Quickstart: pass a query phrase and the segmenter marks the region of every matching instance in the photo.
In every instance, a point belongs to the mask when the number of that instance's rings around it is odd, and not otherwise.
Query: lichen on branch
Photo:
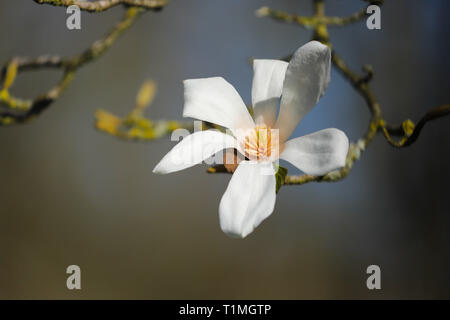
[[[71,57],[65,57],[45,55],[35,58],[15,57],[9,60],[3,67],[0,77],[0,107],[6,107],[6,110],[0,108],[0,126],[3,126],[23,123],[38,116],[52,104],[70,84],[74,78],[78,69],[90,62],[94,61],[102,56],[115,42],[119,36],[131,27],[138,17],[148,9],[160,8],[167,1],[136,1],[136,4],[141,3],[152,4],[151,7],[139,6],[133,6],[126,9],[125,16],[121,21],[117,23],[109,33],[102,39],[95,42],[89,47],[79,54]],[[16,78],[20,73],[33,70],[42,70],[45,69],[54,69],[61,70],[63,75],[59,82],[46,92],[33,99],[25,99],[16,97],[12,95],[10,90]],[[135,1],[112,1],[84,2],[80,0],[80,6],[84,6],[87,4],[104,6],[103,8],[110,8],[106,4],[113,6],[119,4],[130,4]],[[58,0],[52,1],[34,0],[40,3],[61,6],[69,6],[79,2],[72,0]]]
[[[180,129],[193,130],[193,124],[190,122],[183,122],[172,120],[162,120],[154,121],[144,116],[145,111],[153,101],[156,91],[156,83],[150,80],[143,84],[137,96],[135,106],[126,117],[121,118],[106,111],[101,109],[97,110],[95,114],[96,118],[95,126],[99,130],[121,139],[128,140],[145,141],[157,139],[169,134],[175,130]]]
[[[55,6],[59,6],[68,7],[74,5],[80,8],[80,10],[91,12],[100,12],[105,11],[118,5],[123,5],[142,8],[152,10],[158,10],[163,8],[167,4],[168,0],[101,0],[95,1],[71,0],[33,0],[39,4],[46,4]]]

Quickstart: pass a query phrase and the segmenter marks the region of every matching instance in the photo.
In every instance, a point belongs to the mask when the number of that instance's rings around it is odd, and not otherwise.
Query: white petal
[[[185,169],[201,162],[218,152],[224,149],[238,147],[235,138],[230,135],[214,130],[208,130],[206,131],[199,131],[184,137],[183,140],[173,147],[171,151],[157,164],[153,171],[154,173],[165,174]]]
[[[213,77],[211,78],[183,80],[184,86],[184,106],[183,117],[190,117],[209,122],[234,130],[239,128],[244,129],[252,128],[254,124],[253,120],[240,96],[232,85],[224,79],[220,77]]]
[[[276,198],[276,182],[271,163],[259,164],[255,162],[243,161],[239,165],[232,178],[221,200],[219,208],[220,225],[223,231],[230,236],[235,237],[244,238],[250,233],[265,219],[273,212]]]
[[[253,66],[254,74],[252,88],[252,101],[254,112],[254,118],[257,124],[265,124],[272,127],[276,120],[276,116],[279,100],[282,94],[283,84],[288,63],[284,61],[276,60],[257,60],[259,59],[253,61]]]
[[[316,41],[311,41],[298,49],[294,54],[288,66],[284,82],[280,106],[280,113],[275,127],[280,129],[280,137],[281,141],[285,141],[292,133],[300,121],[317,103],[321,96],[323,96],[329,84],[330,78],[331,53],[328,47]]]
[[[331,171],[344,166],[349,146],[349,142],[345,133],[337,129],[329,128],[307,135],[287,141],[284,149],[279,158],[288,161],[307,174],[318,175],[323,175]]]

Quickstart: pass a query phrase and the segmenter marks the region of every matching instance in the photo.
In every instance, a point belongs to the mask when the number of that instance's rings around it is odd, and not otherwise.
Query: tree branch
[[[283,11],[275,10],[265,6],[266,7],[262,7],[256,11],[256,15],[260,17],[269,17],[275,20],[282,22],[291,23],[295,23],[301,26],[309,29],[313,29],[322,24],[328,27],[340,27],[349,25],[360,21],[367,17],[366,8],[345,17],[327,16],[317,13],[312,16],[304,16],[294,15]],[[384,2],[380,0],[377,1],[368,1],[369,5],[374,4],[380,5]],[[324,7],[323,3],[316,3],[314,8]]]
[[[97,110],[96,115],[96,120],[95,125],[97,129],[118,138],[126,140],[145,141],[157,139],[169,134],[175,130],[180,129],[193,130],[193,126],[192,122],[183,122],[171,120],[168,121],[164,120],[153,121],[144,117],[144,112],[153,101],[156,91],[156,84],[152,81],[147,81],[142,86],[137,96],[135,106],[127,116],[123,118],[118,117],[104,110]]]
[[[160,9],[166,4],[167,0],[108,0],[89,2],[73,0],[33,0],[38,3],[60,6],[78,5],[82,10],[93,12],[104,11],[117,5],[133,6],[127,10],[126,17],[103,39],[95,43],[81,54],[70,58],[63,58],[56,56],[42,56],[34,59],[22,58],[13,58],[4,66],[1,76],[2,88],[0,92],[0,102],[5,103],[9,110],[0,114],[0,125],[5,125],[24,122],[46,109],[65,89],[70,83],[79,67],[100,57],[115,41],[120,34],[129,28],[144,9]],[[426,123],[450,114],[450,105],[446,104],[433,109],[426,113],[416,125],[410,120],[404,120],[400,126],[389,126],[383,118],[381,109],[369,85],[374,73],[371,66],[364,66],[362,74],[354,73],[335,51],[329,38],[328,28],[348,25],[362,20],[367,16],[365,8],[347,17],[337,17],[325,16],[325,0],[313,0],[313,16],[298,16],[264,7],[257,11],[257,16],[267,16],[280,21],[297,24],[313,30],[312,38],[329,46],[332,50],[331,60],[333,65],[362,97],[365,101],[371,115],[367,129],[363,136],[355,142],[350,144],[345,166],[339,170],[332,171],[323,176],[303,175],[286,175],[284,181],[285,185],[299,185],[311,182],[334,182],[344,179],[350,172],[354,164],[371,142],[379,131],[383,132],[385,138],[392,146],[400,148],[408,146],[415,142]],[[120,118],[104,110],[97,110],[96,115],[96,128],[121,139],[132,140],[151,140],[159,138],[179,128],[191,130],[193,126],[185,122],[160,120],[153,121],[143,116],[144,111],[151,102],[155,92],[154,82],[146,82],[138,95],[136,105],[126,117]],[[9,90],[12,86],[17,75],[21,72],[44,68],[63,69],[63,78],[54,88],[33,100],[24,100],[11,96]],[[209,173],[230,172],[222,164],[208,168]],[[370,4],[382,5],[383,1],[366,0]],[[204,123],[205,128],[217,127],[208,123]],[[399,136],[401,140],[394,140],[392,136]]]
[[[406,147],[410,145],[415,142],[418,138],[421,131],[427,122],[441,118],[450,115],[450,104],[446,104],[432,109],[427,112],[420,120],[416,125],[409,119],[402,122],[402,124],[398,126],[394,126],[383,124],[382,129],[384,135],[388,142],[393,146],[399,148]],[[401,136],[401,139],[398,141],[393,140],[391,136]]]
[[[100,58],[115,42],[120,35],[128,29],[145,10],[141,8],[134,7],[130,7],[126,12],[124,19],[118,23],[106,37],[93,43],[90,47],[80,54],[72,57],[47,56],[43,56],[36,58],[26,58],[16,57],[7,62],[3,68],[0,80],[3,84],[0,94],[0,102],[4,104],[9,109],[0,113],[0,126],[8,125],[26,122],[38,115],[49,107],[60,95],[72,81],[78,69],[88,63]],[[14,97],[10,93],[10,89],[17,75],[22,72],[33,70],[49,69],[47,68],[55,68],[63,71],[63,75],[60,81],[51,89],[32,100],[26,100]]]
[[[355,143],[351,143],[349,149],[345,165],[342,169],[333,171],[323,176],[304,175],[290,176],[286,176],[284,184],[289,185],[298,185],[313,182],[333,182],[341,180],[347,176],[351,170],[355,161],[359,160],[361,154],[367,147],[374,138],[378,131],[382,131],[385,137],[390,144],[396,147],[406,147],[416,141],[421,131],[427,122],[450,114],[450,105],[443,105],[433,109],[426,113],[416,126],[409,120],[405,120],[400,127],[390,127],[382,117],[381,109],[370,88],[369,83],[372,79],[373,75],[373,71],[372,67],[367,65],[363,67],[364,75],[361,76],[353,72],[339,56],[332,49],[332,64],[364,99],[368,107],[371,114],[368,127],[365,134]],[[263,7],[257,11],[257,15],[262,16],[268,16],[277,20],[287,22],[295,22],[303,27],[312,28],[314,32],[312,38],[325,44],[332,48],[328,33],[328,27],[333,26],[341,26],[356,22],[364,18],[366,10],[362,10],[348,17],[326,17],[324,11],[325,5],[323,0],[313,0],[314,15],[310,17],[302,17],[293,15]],[[395,141],[390,137],[393,135],[404,136],[400,141]],[[370,4],[381,5],[383,1],[366,1]],[[224,172],[219,168],[214,168],[207,172]]]
[[[80,0],[32,0],[39,4],[44,4],[56,6],[61,6],[68,7],[73,5],[78,6],[81,10],[89,12],[102,12],[114,7],[118,5],[124,5],[132,7],[139,7],[144,9],[153,10],[158,10],[163,8],[167,4],[168,0],[100,0],[91,2]]]

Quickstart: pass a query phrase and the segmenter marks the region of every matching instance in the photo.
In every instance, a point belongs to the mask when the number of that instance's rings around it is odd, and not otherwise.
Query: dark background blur
[[[101,59],[81,69],[72,85],[45,113],[29,124],[0,129],[0,298],[287,298],[450,298],[450,208],[448,194],[450,183],[450,119],[440,119],[427,125],[417,142],[403,150],[394,149],[379,135],[345,180],[334,184],[311,184],[281,188],[273,215],[245,240],[230,239],[220,231],[217,206],[231,176],[206,174],[204,165],[166,176],[153,175],[152,169],[174,144],[167,138],[147,143],[124,142],[97,131],[93,127],[94,111],[100,107],[124,116],[132,107],[139,85],[149,77],[157,81],[159,91],[148,115],[154,118],[180,118],[183,104],[182,79],[222,75],[237,88],[246,102],[250,102],[252,71],[247,58],[279,58],[287,55],[309,40],[310,32],[297,26],[256,18],[253,12],[263,5],[303,15],[312,14],[311,1],[266,1],[172,0],[161,13],[146,13]],[[448,78],[449,63],[450,1],[387,1],[382,8],[382,31],[368,30],[364,22],[330,31],[334,47],[355,71],[366,63],[372,64],[376,72],[372,85],[387,120],[396,125],[407,117],[417,121],[427,109],[450,102]],[[123,16],[121,6],[101,14],[82,13],[82,31],[67,31],[65,9],[38,5],[30,0],[1,0],[0,5],[0,63],[15,55],[76,54],[101,37]],[[330,87],[318,106],[304,120],[293,135],[299,135],[330,127],[342,128],[353,141],[365,131],[369,117],[364,101],[333,68]],[[18,95],[32,97],[51,86],[61,76],[56,70],[22,74],[13,90]],[[348,15],[364,7],[364,1],[327,1],[327,14]],[[69,291],[66,287],[66,266],[78,264],[82,271],[82,291]],[[381,290],[369,291],[366,287],[366,267],[372,264],[380,265],[382,271]]]

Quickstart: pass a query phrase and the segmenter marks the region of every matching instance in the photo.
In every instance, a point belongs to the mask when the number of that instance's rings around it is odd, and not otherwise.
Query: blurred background
[[[169,138],[147,143],[121,141],[94,129],[94,111],[100,107],[123,116],[133,107],[136,93],[142,82],[151,77],[158,85],[157,96],[147,115],[154,119],[181,119],[183,99],[182,79],[221,75],[235,86],[246,102],[250,102],[252,71],[247,58],[282,58],[310,40],[311,32],[300,27],[254,17],[255,10],[264,5],[302,15],[312,14],[311,1],[276,0],[268,1],[172,0],[161,13],[148,12],[99,60],[80,69],[72,85],[44,114],[26,125],[0,128],[0,299],[56,298],[169,299],[309,299],[450,298],[450,206],[447,198],[450,186],[450,118],[444,118],[428,124],[415,144],[402,150],[394,149],[379,134],[343,182],[283,187],[278,195],[274,213],[245,240],[230,239],[220,231],[218,215],[219,201],[230,179],[230,175],[208,175],[204,165],[166,176],[152,175],[152,169],[174,144]],[[375,71],[372,87],[387,120],[394,125],[407,118],[417,121],[429,108],[450,102],[448,43],[450,2],[445,0],[425,1],[387,1],[381,10],[382,30],[367,30],[365,22],[329,30],[334,47],[355,72],[369,62]],[[32,0],[0,1],[0,63],[14,56],[35,56],[43,54],[71,55],[79,53],[105,34],[124,14],[121,6],[100,14],[82,13],[82,31],[67,31],[65,9],[35,4]],[[294,137],[330,127],[342,128],[353,141],[366,130],[369,114],[365,103],[334,68],[329,88],[325,96],[295,131]],[[21,74],[13,90],[16,95],[32,97],[49,88],[61,76],[56,70]],[[330,15],[348,15],[363,8],[364,1],[327,1],[326,12]],[[66,287],[66,267],[72,264],[80,265],[82,272],[82,290],[69,291]],[[381,290],[368,291],[366,268],[373,263],[381,267]],[[297,173],[293,167],[288,166],[291,174]]]

